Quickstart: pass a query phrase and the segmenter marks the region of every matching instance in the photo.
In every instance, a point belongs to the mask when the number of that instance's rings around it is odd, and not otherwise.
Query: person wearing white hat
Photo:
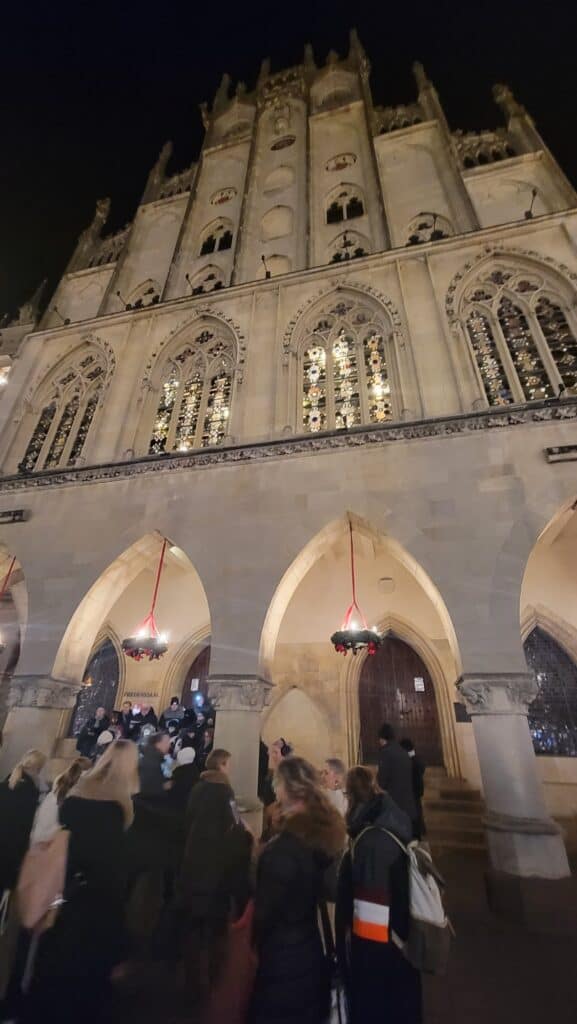
[[[187,805],[190,792],[199,780],[200,774],[195,762],[196,752],[194,748],[187,746],[180,749],[177,754],[175,767],[172,776],[172,782],[170,792],[170,802],[184,812]]]

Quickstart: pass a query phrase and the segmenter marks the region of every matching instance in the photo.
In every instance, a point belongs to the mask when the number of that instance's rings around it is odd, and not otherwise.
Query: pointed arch
[[[397,350],[397,336],[389,311],[369,295],[352,288],[340,288],[318,299],[299,316],[289,343],[295,353],[297,370],[291,402],[296,432],[317,432],[325,430],[348,428],[367,423],[380,423],[400,418],[403,405]]]
[[[577,319],[574,308],[577,277],[571,275],[572,281],[550,260],[541,260],[536,255],[503,250],[484,253],[475,263],[468,264],[453,280],[447,298],[447,314],[461,325],[479,387],[487,405],[502,405],[548,399],[567,393],[577,393]]]
[[[20,470],[25,473],[77,464],[84,452],[89,435],[110,379],[114,364],[108,351],[87,338],[46,373],[36,388],[13,445]]]
[[[199,256],[203,256],[218,252],[231,250],[232,246],[234,229],[231,219],[221,217],[213,220],[203,228],[200,234],[199,247]]]
[[[333,739],[338,750],[353,764],[357,757],[359,729],[358,686],[363,657],[341,659],[331,650],[330,635],[344,610],[348,587],[348,521],[352,522],[357,554],[357,583],[364,612],[385,633],[392,633],[414,648],[427,667],[434,685],[445,765],[451,774],[459,774],[459,755],[455,735],[453,705],[455,682],[461,671],[460,655],[453,625],[441,595],[429,576],[405,548],[391,537],[376,530],[364,519],[349,513],[326,525],[297,555],[280,581],[269,606],[262,631],[260,650],[260,673],[284,690],[295,675],[316,700],[330,693],[327,713],[333,729]],[[393,566],[398,592],[392,597],[379,589],[378,572]]]
[[[138,309],[159,303],[162,290],[158,282],[150,278],[148,278],[133,289],[128,298],[126,309]]]
[[[156,530],[142,536],[117,556],[101,573],[79,603],[67,626],[57,652],[52,671],[53,678],[79,685],[89,661],[103,638],[113,639],[120,631],[125,637],[148,610],[156,569],[162,548],[163,535]],[[163,679],[188,642],[210,631],[210,615],[205,590],[197,571],[183,550],[170,541],[165,556],[157,609],[159,623],[169,608],[171,612],[169,651],[159,663],[159,674]],[[128,687],[133,666],[122,655],[124,676],[119,691],[119,699]],[[135,674],[138,681],[146,673]]]
[[[193,322],[189,329],[178,333],[158,356],[148,378],[149,396],[144,411],[139,448],[151,455],[221,444],[229,432],[229,421],[238,361],[239,346],[234,332],[230,326],[214,316],[202,316]]]

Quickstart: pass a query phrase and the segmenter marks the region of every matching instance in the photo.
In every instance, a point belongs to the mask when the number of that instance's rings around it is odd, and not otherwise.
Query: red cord
[[[157,572],[151,607],[149,615],[146,619],[154,619],[154,614],[158,592],[161,573],[162,572],[164,556],[166,548],[167,541],[164,537],[161,555]]]
[[[13,557],[10,566],[2,584],[0,591],[0,596],[1,598],[4,594],[14,566],[16,559],[17,558]]]
[[[358,613],[364,629],[368,629],[365,617],[357,602],[356,593],[355,560],[352,524],[349,518],[350,546],[351,572],[352,594],[353,601],[346,612],[342,627],[345,631],[349,629],[353,611],[355,608]]]

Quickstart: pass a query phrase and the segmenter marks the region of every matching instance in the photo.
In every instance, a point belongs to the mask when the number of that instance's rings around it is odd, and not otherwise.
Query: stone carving
[[[259,677],[229,676],[222,676],[209,679],[209,697],[217,710],[240,711],[249,711],[260,712],[267,705],[272,684]]]
[[[480,673],[464,675],[457,683],[457,690],[464,700],[470,715],[489,714],[526,714],[530,704],[537,695],[538,687],[534,676],[529,673],[503,673],[499,674]]]
[[[286,329],[283,340],[283,350],[285,355],[294,350],[295,344],[300,336],[299,332],[303,321],[310,310],[324,299],[334,293],[336,297],[338,292],[346,290],[357,297],[370,296],[386,309],[394,328],[398,331],[401,337],[402,326],[400,315],[391,300],[376,289],[363,283],[341,278],[333,282],[327,287],[305,302],[291,319]]]
[[[282,439],[216,449],[198,449],[185,454],[165,454],[154,458],[146,456],[131,462],[111,463],[94,467],[68,468],[58,471],[33,473],[28,476],[7,476],[0,479],[0,492],[28,491],[41,488],[127,478],[154,473],[162,473],[240,463],[301,456],[308,453],[322,451],[326,452],[419,439],[463,436],[480,431],[509,428],[535,423],[577,419],[577,398],[568,398],[558,403],[536,402],[510,412],[503,406],[503,412],[484,410],[444,418],[358,427],[346,431],[336,431],[297,437],[290,441]]]
[[[72,684],[60,682],[49,677],[33,676],[19,676],[12,679],[6,705],[11,709],[16,707],[29,708],[57,708],[68,709],[74,707],[78,691],[80,687]]]

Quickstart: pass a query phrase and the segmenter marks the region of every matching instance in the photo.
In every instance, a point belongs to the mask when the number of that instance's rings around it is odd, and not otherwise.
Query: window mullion
[[[491,315],[492,325],[495,332],[495,339],[501,355],[502,364],[509,382],[514,401],[517,403],[525,403],[526,399],[510,352],[504,334],[498,315],[491,310]]]
[[[326,368],[325,372],[326,382],[326,429],[334,430],[336,421],[335,412],[334,383],[334,371],[332,351],[333,341],[329,340],[325,349],[326,357],[325,364]]]
[[[356,345],[355,349],[357,364],[358,383],[360,403],[360,409],[361,423],[366,424],[370,423],[368,393],[368,382],[366,374],[365,359],[365,346],[363,341],[359,341],[357,336]]]
[[[199,412],[194,441],[194,447],[201,447],[203,437],[205,422],[208,406],[212,377],[215,376],[214,372],[205,370],[203,378],[203,383],[201,400],[199,406]]]
[[[79,405],[67,436],[59,461],[59,465],[66,465],[68,461],[69,456],[77,431],[79,428],[86,408],[87,398],[85,394]]]
[[[528,320],[536,345],[551,383],[557,392],[563,382],[562,377],[552,354],[548,343],[540,324],[534,308],[532,306],[529,311]]]
[[[35,468],[39,470],[43,468],[46,459],[61,420],[64,411],[69,401],[61,399],[57,401],[55,399],[56,409],[53,419],[38,457]]]
[[[179,384],[177,393],[171,414],[165,450],[170,451],[174,450],[177,426],[184,394],[185,376],[182,370],[179,374]]]

